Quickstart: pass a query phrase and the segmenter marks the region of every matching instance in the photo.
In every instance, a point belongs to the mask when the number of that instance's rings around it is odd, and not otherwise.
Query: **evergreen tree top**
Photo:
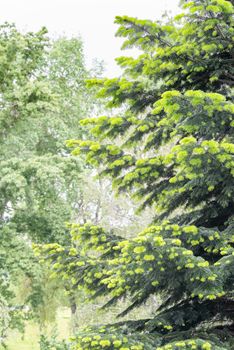
[[[74,248],[68,251],[61,246],[51,245],[37,248],[52,266],[54,272],[71,281],[73,288],[81,287],[90,292],[93,299],[101,295],[109,297],[106,307],[129,295],[131,301],[130,306],[119,315],[124,316],[144,302],[154,293],[162,302],[151,319],[130,321],[85,330],[74,339],[74,349],[169,350],[182,349],[225,350],[233,348],[234,322],[234,161],[234,119],[233,88],[234,78],[233,57],[234,34],[233,1],[217,0],[181,1],[184,12],[166,23],[148,21],[127,17],[117,17],[116,21],[120,26],[117,34],[125,38],[124,48],[136,46],[143,51],[139,58],[122,57],[117,60],[123,68],[123,74],[120,78],[91,80],[88,84],[100,86],[98,96],[107,98],[108,107],[120,107],[116,116],[87,119],[81,123],[89,126],[96,140],[68,140],[68,145],[74,148],[73,155],[86,154],[88,162],[99,167],[103,175],[110,176],[117,191],[128,191],[141,201],[141,207],[154,206],[156,211],[154,223],[135,237],[128,240],[91,225],[71,227]]]

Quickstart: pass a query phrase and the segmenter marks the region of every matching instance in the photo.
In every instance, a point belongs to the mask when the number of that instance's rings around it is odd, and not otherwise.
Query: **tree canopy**
[[[124,200],[116,199],[111,191],[109,180],[93,180],[91,174],[95,173],[93,167],[85,164],[84,158],[71,155],[65,141],[70,137],[87,138],[87,130],[78,123],[84,116],[99,113],[103,108],[94,96],[96,88],[87,89],[85,79],[102,75],[102,64],[97,61],[91,70],[86,69],[81,38],[71,38],[61,37],[55,40],[50,39],[45,28],[36,33],[20,33],[15,26],[6,23],[0,26],[0,44],[1,58],[5,65],[0,82],[0,95],[1,99],[0,118],[0,233],[1,240],[0,260],[0,346],[7,346],[3,343],[10,338],[10,328],[18,328],[21,332],[28,320],[34,320],[41,329],[49,322],[56,324],[56,311],[63,306],[70,307],[72,328],[76,325],[76,301],[83,296],[75,290],[68,296],[63,295],[63,287],[70,289],[68,284],[58,279],[49,279],[50,273],[46,267],[40,265],[32,250],[32,243],[60,243],[68,249],[72,244],[66,222],[75,222],[84,223],[91,219],[96,224],[101,222],[105,226],[118,226],[118,231],[124,231],[127,225],[132,229],[137,226],[131,200],[125,196]],[[46,346],[47,338],[42,338],[40,347]],[[120,223],[120,215],[126,218]],[[148,222],[147,214],[143,221]]]
[[[156,210],[153,224],[129,240],[112,232],[91,224],[70,226],[74,247],[70,249],[56,244],[37,248],[58,275],[71,281],[74,289],[83,287],[93,299],[101,295],[109,298],[104,307],[109,307],[126,296],[130,296],[131,303],[119,316],[127,315],[153,295],[157,295],[159,304],[151,318],[134,320],[129,317],[116,323],[83,329],[73,340],[71,349],[171,350],[180,349],[227,350],[233,348],[234,324],[234,241],[233,237],[234,181],[234,121],[233,87],[234,81],[233,54],[234,34],[234,1],[218,0],[181,1],[183,13],[165,22],[142,20],[125,16],[115,18],[119,28],[117,35],[126,38],[122,48],[138,47],[142,52],[138,58],[121,57],[116,60],[123,69],[121,78],[90,80],[90,86],[99,86],[98,96],[107,98],[107,106],[120,108],[116,115],[85,119],[82,124],[88,126],[95,139],[90,141],[85,140],[69,140],[68,145],[74,148],[72,155],[86,154],[87,162],[99,167],[101,175],[111,177],[117,192],[127,192],[140,201],[140,207],[153,206]]]
[[[0,235],[1,239],[0,260],[0,344],[5,339],[8,329],[17,327],[22,329],[22,321],[28,317],[29,305],[33,306],[42,302],[43,278],[42,270],[32,251],[31,242],[59,242],[65,244],[69,237],[65,222],[75,219],[78,215],[79,201],[82,196],[81,185],[84,167],[81,160],[70,155],[64,141],[70,134],[84,136],[78,121],[85,114],[91,113],[94,105],[94,96],[85,86],[85,78],[90,77],[94,74],[85,68],[82,42],[80,38],[60,38],[54,41],[50,40],[45,27],[37,32],[20,33],[14,25],[6,23],[0,26],[0,49],[1,53],[0,76],[0,149]],[[15,294],[22,285],[22,281],[27,278],[31,281],[30,287],[31,297],[25,290],[26,298],[22,304],[16,301]]]

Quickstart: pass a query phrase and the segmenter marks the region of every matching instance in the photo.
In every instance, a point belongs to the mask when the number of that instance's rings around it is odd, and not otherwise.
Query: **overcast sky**
[[[122,40],[114,37],[117,27],[113,22],[116,15],[127,15],[137,17],[143,19],[153,19],[160,18],[165,11],[170,11],[176,14],[177,8],[178,0],[0,0],[0,15],[1,23],[6,21],[15,23],[19,29],[26,30],[37,30],[43,26],[47,27],[51,36],[59,35],[74,36],[80,35],[84,42],[84,46],[86,61],[89,67],[94,58],[103,59],[106,63],[107,75],[115,75],[119,73],[115,63],[114,58],[127,53],[120,52],[120,48]]]

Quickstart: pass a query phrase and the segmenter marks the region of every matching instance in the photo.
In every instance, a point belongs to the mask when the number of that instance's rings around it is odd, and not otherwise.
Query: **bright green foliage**
[[[143,350],[141,349],[151,350],[155,344],[153,337],[146,337],[141,334],[132,335],[130,339],[125,335],[124,328],[120,327],[112,327],[108,328],[104,326],[99,328],[91,327],[86,329],[76,338],[72,338],[73,343],[71,346],[71,350],[92,349],[100,350],[103,349],[122,349]],[[147,341],[146,345],[143,344]]]
[[[103,229],[89,224],[82,226],[72,225],[71,230],[74,247],[68,250],[60,245],[48,245],[37,249],[49,263],[56,274],[63,277],[74,288],[84,288],[92,297],[107,296],[106,308],[126,296],[130,297],[130,304],[119,316],[127,315],[131,310],[147,301],[152,294],[158,296],[159,306],[150,319],[139,319],[87,330],[79,334],[73,349],[150,349],[164,350],[185,349],[224,350],[233,349],[234,327],[234,132],[234,114],[233,93],[234,77],[233,58],[234,38],[233,1],[217,0],[197,0],[192,2],[180,1],[185,12],[167,23],[154,22],[118,16],[116,22],[121,26],[116,34],[126,38],[124,47],[138,46],[143,52],[137,59],[122,57],[117,60],[123,68],[122,78],[89,81],[91,86],[99,86],[99,96],[108,98],[108,107],[125,107],[116,116],[85,119],[81,124],[90,126],[91,132],[96,139],[92,141],[70,140],[67,146],[74,147],[73,155],[86,154],[87,162],[101,167],[101,173],[112,178],[113,184],[117,191],[129,192],[140,201],[140,207],[151,206],[155,207],[155,216],[153,224],[131,239],[125,239]]]
[[[101,327],[100,329],[88,329],[75,339],[75,346],[71,345],[71,350],[96,349],[94,350],[108,349],[115,350],[113,349],[126,350],[144,350],[142,349],[150,350],[154,349],[161,350],[176,350],[185,349],[208,350],[214,349],[219,350],[225,349],[223,347],[215,346],[214,343],[202,340],[203,339],[197,339],[185,341],[177,341],[170,343],[170,347],[166,346],[157,346],[157,342],[156,342],[151,335],[145,336],[142,334],[130,335],[132,336],[128,338],[123,331],[123,335],[120,328],[110,327],[113,333],[106,333],[105,327]]]
[[[109,233],[98,227],[87,224],[83,226],[73,224],[71,232],[75,248],[66,249],[56,244],[45,245],[43,249],[49,253],[50,260],[54,263],[53,268],[63,273],[64,278],[72,277],[72,281],[77,285],[77,281],[96,296],[100,294],[111,294],[114,301],[130,292],[133,297],[134,306],[145,301],[148,296],[154,292],[163,290],[172,292],[171,298],[177,300],[179,291],[200,299],[207,299],[211,300],[223,295],[231,275],[230,266],[233,261],[233,248],[227,242],[233,242],[233,237],[228,233],[224,232],[222,237],[218,231],[208,230],[204,228],[199,229],[195,226],[183,226],[164,224],[160,226],[150,226],[131,240],[127,240]],[[218,254],[224,256],[220,261],[213,265],[208,262]],[[210,259],[203,259],[196,253],[202,248]],[[97,256],[87,254],[94,249],[102,254]],[[143,283],[148,286],[144,292],[138,293]],[[179,270],[180,278],[175,282],[173,276]],[[188,282],[184,286],[184,280]],[[174,289],[175,283],[178,288]],[[59,262],[56,260],[60,256]],[[225,277],[223,275],[225,268]]]
[[[106,232],[101,228],[87,224],[83,226],[72,224],[71,231],[74,247],[67,249],[57,244],[49,244],[42,248],[36,247],[35,251],[43,254],[51,265],[56,275],[61,276],[69,284],[73,283],[73,288],[84,288],[92,299],[102,295],[110,296],[105,306],[109,306],[126,296],[130,294],[132,303],[119,316],[125,315],[132,309],[141,304],[152,294],[156,293],[160,295],[163,301],[156,315],[152,319],[132,321],[130,325],[133,330],[143,329],[148,332],[159,332],[165,334],[184,330],[188,331],[190,327],[198,326],[203,322],[212,321],[216,307],[216,316],[227,317],[229,303],[221,309],[218,305],[226,300],[230,294],[229,286],[233,277],[234,250],[231,245],[234,236],[228,232],[190,226],[171,225],[166,222],[159,226],[151,226],[130,240],[125,240],[121,237]],[[206,259],[198,254],[201,249],[205,252]],[[178,309],[169,306],[173,303],[178,303]],[[212,263],[219,256],[219,261]]]

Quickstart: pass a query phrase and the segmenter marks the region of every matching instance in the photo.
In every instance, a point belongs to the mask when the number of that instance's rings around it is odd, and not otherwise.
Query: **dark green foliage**
[[[99,97],[107,98],[109,107],[124,107],[116,116],[93,118],[82,121],[83,125],[91,125],[91,132],[95,137],[94,141],[70,140],[67,146],[74,147],[73,155],[86,154],[88,163],[98,166],[102,175],[111,177],[117,192],[128,192],[140,201],[140,208],[152,205],[155,209],[155,217],[152,225],[131,239],[124,239],[98,227],[87,224],[83,226],[72,225],[72,236],[74,247],[68,250],[60,245],[48,245],[39,249],[57,275],[62,277],[70,283],[71,289],[84,288],[93,299],[101,295],[108,297],[106,308],[126,296],[130,297],[132,303],[119,316],[127,315],[131,310],[146,302],[151,295],[158,296],[159,306],[151,318],[128,321],[87,330],[79,334],[74,345],[74,349],[150,349],[167,350],[182,349],[225,350],[234,348],[234,148],[234,111],[233,96],[234,74],[234,35],[233,2],[222,0],[181,1],[184,12],[166,23],[154,22],[127,17],[117,17],[116,22],[120,25],[117,35],[125,37],[124,48],[137,46],[143,53],[137,58],[122,57],[117,60],[123,68],[123,76],[115,79],[97,79],[89,82],[90,86],[99,86]],[[121,339],[124,332],[126,340]]]

